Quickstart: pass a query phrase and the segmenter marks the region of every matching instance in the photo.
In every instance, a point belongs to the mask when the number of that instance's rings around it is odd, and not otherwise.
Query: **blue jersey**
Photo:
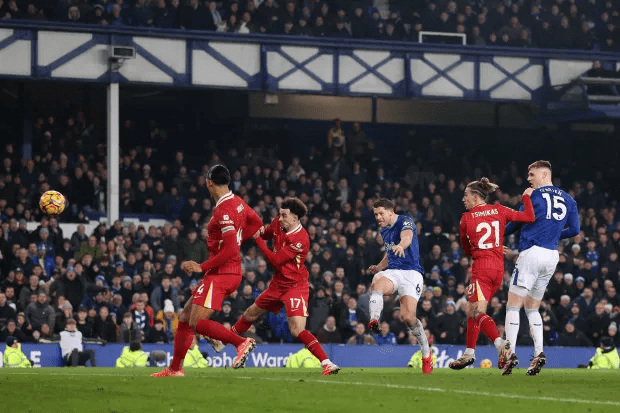
[[[388,265],[387,269],[410,270],[414,270],[423,274],[424,272],[420,262],[419,248],[416,227],[413,221],[409,216],[398,215],[395,223],[391,226],[379,229],[384,242],[388,259]],[[411,230],[413,233],[412,241],[409,247],[404,250],[404,257],[399,257],[392,251],[392,247],[399,244],[401,240],[400,233],[406,230]]]
[[[530,196],[533,204],[536,218],[535,222],[530,224],[522,224],[510,223],[506,229],[506,234],[514,232],[522,225],[522,229],[518,247],[520,252],[534,246],[536,246],[552,250],[557,250],[559,240],[575,236],[580,233],[580,228],[577,204],[571,196],[562,190],[551,185],[536,188]]]

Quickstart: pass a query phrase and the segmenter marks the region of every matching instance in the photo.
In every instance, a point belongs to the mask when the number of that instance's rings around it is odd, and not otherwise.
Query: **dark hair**
[[[531,169],[536,168],[534,169],[542,168],[546,168],[552,171],[552,167],[550,161],[544,160],[539,160],[534,162],[528,166],[528,171]]]
[[[477,194],[480,198],[485,199],[487,198],[489,194],[495,192],[499,187],[499,186],[490,182],[488,178],[484,177],[479,180],[480,181],[476,181],[470,182],[467,186],[471,192]]]
[[[130,344],[130,351],[136,351],[141,350],[142,347],[140,341],[132,341]]]
[[[288,209],[300,219],[306,215],[308,210],[305,204],[299,199],[295,197],[290,197],[292,198],[288,198],[282,203],[281,208]]]
[[[218,185],[228,185],[231,181],[231,176],[229,170],[224,166],[220,164],[216,164],[210,168],[207,174],[207,178],[215,184]]]
[[[384,207],[385,209],[389,209],[394,210],[394,206],[393,202],[386,198],[380,198],[374,202],[373,205],[373,209],[380,207]]]

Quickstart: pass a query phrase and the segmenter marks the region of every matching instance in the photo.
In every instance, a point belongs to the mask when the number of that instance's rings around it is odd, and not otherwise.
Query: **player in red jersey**
[[[241,334],[247,330],[255,321],[269,311],[277,314],[283,306],[285,307],[290,331],[293,337],[297,337],[320,362],[323,368],[323,375],[337,374],[340,368],[330,361],[316,337],[306,329],[306,322],[309,293],[308,271],[305,265],[306,257],[309,251],[310,242],[308,234],[299,221],[307,214],[307,208],[302,201],[296,198],[288,198],[282,203],[279,216],[268,226],[257,232],[254,237],[257,245],[274,269],[274,276],[268,288],[259,295],[254,304],[249,307],[241,318],[231,329],[234,333]],[[265,240],[273,239],[273,252],[266,246]]]
[[[192,294],[192,299],[188,301],[179,318],[178,327],[175,334],[173,359],[169,368],[152,375],[153,377],[174,376],[183,376],[182,364],[185,356],[192,342],[194,332],[226,343],[230,343],[237,347],[237,355],[233,362],[233,368],[242,368],[248,355],[256,346],[254,339],[246,339],[232,332],[210,318],[214,312],[221,310],[222,301],[239,287],[242,280],[240,244],[262,228],[262,222],[256,213],[242,200],[229,190],[230,174],[227,168],[221,165],[214,165],[208,172],[207,187],[215,202],[212,218],[209,222],[207,244],[210,258],[201,264],[191,261],[183,262],[181,268],[188,273],[204,272],[204,278]]]
[[[497,190],[498,186],[489,182],[488,178],[481,178],[480,181],[475,181],[468,184],[464,192],[463,201],[467,212],[463,213],[460,224],[460,237],[462,246],[466,255],[470,255],[474,260],[472,266],[472,277],[466,292],[469,300],[467,336],[465,354],[448,365],[451,369],[459,370],[475,363],[475,348],[480,330],[494,343],[498,350],[499,358],[498,364],[502,364],[506,349],[511,347],[507,341],[500,338],[495,322],[486,314],[488,302],[502,285],[504,269],[503,242],[505,226],[508,221],[512,221],[528,223],[534,222],[535,218],[533,206],[530,198],[531,188],[526,189],[523,194],[524,212],[516,211],[498,204],[489,205],[485,202],[489,194]]]

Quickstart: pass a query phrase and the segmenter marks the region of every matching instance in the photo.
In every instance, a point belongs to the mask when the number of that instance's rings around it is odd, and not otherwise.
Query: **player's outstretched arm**
[[[260,236],[255,240],[258,247],[261,251],[265,257],[265,258],[274,268],[281,265],[286,262],[294,259],[297,254],[301,252],[301,250],[297,253],[293,251],[292,247],[289,245],[284,246],[278,253],[275,253],[269,249],[264,240]]]
[[[393,251],[397,256],[404,257],[405,253],[404,251],[411,245],[413,237],[413,231],[410,229],[406,229],[400,232],[400,242],[392,248]]]
[[[529,194],[523,194],[523,201],[524,211],[515,211],[509,208],[505,208],[505,211],[507,211],[506,217],[507,221],[519,222],[526,223],[534,223],[535,219],[534,207]]]
[[[369,272],[374,275],[375,274],[386,269],[388,265],[388,258],[387,253],[386,253],[380,263],[376,265],[371,265],[368,269]]]
[[[202,271],[206,272],[207,271],[219,267],[240,254],[240,250],[235,231],[227,231],[223,236],[222,243],[220,247],[221,253],[217,254],[215,257],[208,259],[200,265]]]

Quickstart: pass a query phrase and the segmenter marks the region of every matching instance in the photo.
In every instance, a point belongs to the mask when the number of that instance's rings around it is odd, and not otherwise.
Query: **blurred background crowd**
[[[428,31],[466,35],[469,45],[620,51],[618,2],[613,0],[505,0],[501,1],[479,0],[460,1],[362,0],[110,0],[1,0],[0,5],[0,19],[52,20],[75,23],[216,31],[247,34],[258,33],[419,42],[419,32]],[[424,41],[462,43],[461,37],[429,36]]]
[[[379,195],[395,200],[397,213],[411,216],[416,223],[426,286],[417,310],[432,343],[457,344],[465,343],[465,290],[471,275],[471,259],[465,256],[458,241],[458,223],[464,208],[461,200],[466,183],[487,175],[502,188],[488,200],[518,209],[527,166],[534,158],[511,163],[494,157],[496,148],[470,145],[472,139],[482,143],[484,130],[463,131],[463,139],[443,139],[422,130],[406,129],[409,144],[400,145],[377,133],[382,127],[336,121],[324,125],[318,143],[303,151],[276,151],[264,145],[221,145],[196,156],[191,150],[166,150],[163,130],[136,127],[127,119],[121,127],[120,213],[162,218],[157,225],[131,220],[107,226],[102,223],[87,232],[85,225],[105,211],[107,191],[106,144],[91,138],[99,128],[88,123],[82,111],[60,119],[45,115],[33,122],[33,157],[23,158],[19,145],[7,144],[2,148],[0,178],[0,341],[12,335],[22,342],[55,342],[67,319],[74,316],[84,337],[113,342],[129,342],[135,339],[155,343],[172,341],[179,313],[201,276],[180,271],[183,260],[205,261],[208,257],[204,237],[213,206],[204,180],[210,164],[225,163],[232,172],[231,190],[246,200],[268,224],[278,213],[278,207],[286,196],[297,196],[309,206],[309,215],[302,220],[312,240],[306,264],[310,272],[311,294],[308,327],[323,343],[390,344],[415,342],[398,318],[397,300],[387,300],[380,335],[369,335],[367,330],[370,275],[366,268],[381,261],[384,250],[370,206]],[[607,335],[618,344],[620,269],[620,231],[612,187],[605,178],[610,164],[599,163],[592,173],[563,159],[554,169],[555,182],[578,201],[582,231],[577,237],[560,243],[560,262],[541,306],[546,345],[595,346]],[[242,246],[244,281],[214,319],[231,325],[269,284],[273,272],[251,240]],[[292,342],[284,312],[264,316],[247,333],[264,342]],[[490,302],[489,313],[503,332],[508,283],[516,259],[518,235],[506,238],[508,249],[503,287]],[[69,205],[60,217],[44,217],[38,209],[38,197],[49,188],[65,194]],[[532,343],[525,318],[521,323],[518,345]],[[81,223],[75,232],[65,233],[58,222]]]

